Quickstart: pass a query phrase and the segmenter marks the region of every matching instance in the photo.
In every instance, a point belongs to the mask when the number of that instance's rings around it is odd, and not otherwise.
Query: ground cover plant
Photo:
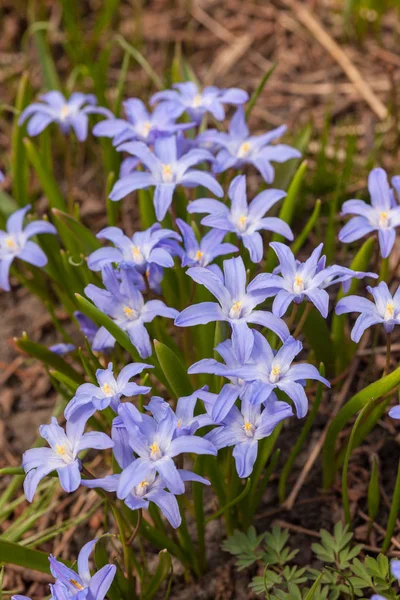
[[[279,65],[271,63],[251,86],[239,77],[217,85],[198,74],[188,51],[174,40],[164,70],[156,71],[140,40],[141,8],[108,1],[104,6],[32,3],[26,12],[25,34],[35,53],[35,71],[23,70],[10,102],[1,106],[7,131],[0,192],[0,301],[20,303],[20,292],[38,303],[40,314],[27,307],[27,320],[12,340],[13,363],[4,367],[0,380],[4,384],[24,365],[40,370],[30,387],[37,406],[29,406],[17,457],[7,431],[0,470],[0,595],[18,600],[34,598],[77,599],[223,598],[320,599],[354,598],[393,599],[399,597],[398,518],[400,507],[400,470],[398,438],[400,368],[397,363],[400,306],[398,234],[400,223],[400,170],[385,152],[398,156],[397,81],[392,71],[392,101],[385,104],[347,63],[310,9],[287,0],[277,10],[311,32],[330,51],[378,121],[371,148],[360,148],[351,126],[340,144],[330,126],[332,109],[325,111],[323,127],[313,138],[311,120],[288,127],[269,118],[264,126],[253,126]],[[392,4],[349,2],[332,12],[346,24],[342,35],[362,46],[370,35],[375,43],[398,14]],[[123,36],[123,18],[135,14],[135,39]],[[33,336],[37,315],[45,321],[49,335]],[[191,11],[215,30],[215,21],[195,5]],[[4,17],[15,24],[15,7],[5,7]],[[132,71],[145,78],[145,85],[132,81]],[[97,199],[92,211],[85,185]],[[385,48],[393,65],[398,55]],[[227,577],[240,584],[223,587]],[[41,395],[46,410],[37,413]],[[7,388],[1,410],[7,410]],[[51,41],[58,31],[58,47]]]

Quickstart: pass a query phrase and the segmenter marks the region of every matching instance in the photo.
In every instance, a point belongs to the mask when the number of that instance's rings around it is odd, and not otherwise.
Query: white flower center
[[[304,281],[302,277],[298,275],[297,274],[294,280],[293,287],[294,294],[295,293],[302,293],[304,290]]]
[[[109,397],[114,395],[114,392],[111,386],[107,383],[106,383],[101,386],[101,389],[105,395]]]
[[[250,437],[254,437],[255,429],[255,425],[248,421],[245,421],[244,425],[242,427],[247,437],[252,438]]]
[[[384,314],[384,317],[385,321],[390,320],[394,318],[394,311],[395,313],[394,303],[389,301],[390,302],[387,302]]]
[[[132,249],[132,257],[134,262],[137,263],[142,263],[144,258],[142,253],[139,247],[137,246],[133,246]]]
[[[388,212],[384,211],[380,213],[378,223],[378,227],[382,229],[384,229],[388,228],[390,219],[389,220],[389,216]]]
[[[278,382],[280,378],[281,368],[279,365],[274,365],[276,366],[273,366],[270,373],[269,378],[270,383],[276,383]]]
[[[60,116],[61,120],[65,120],[70,116],[71,112],[71,108],[68,104],[64,104],[61,109],[60,112]]]
[[[238,229],[240,232],[244,232],[246,230],[248,217],[245,215],[241,215],[237,221],[237,225]]]
[[[150,458],[153,460],[158,460],[162,457],[162,453],[158,444],[155,440],[150,446]]]
[[[150,484],[147,480],[143,479],[141,483],[134,488],[134,494],[141,497],[145,495],[147,492],[148,488]]]
[[[162,167],[162,176],[164,183],[171,183],[173,180],[173,174],[172,165],[170,164],[163,164]]]
[[[202,97],[200,94],[196,94],[193,99],[192,103],[192,107],[194,108],[198,108],[202,103]]]
[[[241,314],[242,306],[242,302],[239,301],[235,301],[232,306],[229,312],[229,317],[234,319],[239,318],[240,318]]]
[[[150,121],[145,121],[142,126],[142,130],[141,132],[143,136],[143,137],[147,137],[151,131],[152,125]]]
[[[10,235],[5,238],[1,244],[2,248],[6,251],[7,254],[12,253],[16,253],[21,249],[19,245],[13,236]]]
[[[127,319],[132,320],[136,319],[137,317],[137,311],[136,311],[132,308],[128,306],[124,306],[123,311]]]
[[[62,459],[66,464],[70,464],[74,462],[74,457],[72,454],[70,449],[64,444],[63,445],[57,444],[55,450],[56,452]]]
[[[251,149],[251,144],[248,142],[243,142],[239,148],[238,153],[238,155],[237,153],[238,158],[245,158],[249,153]]]

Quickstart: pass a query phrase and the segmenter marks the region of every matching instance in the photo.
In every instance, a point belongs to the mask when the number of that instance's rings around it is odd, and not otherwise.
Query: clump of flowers
[[[54,179],[46,186],[51,218],[23,223],[31,205],[16,206],[0,234],[0,288],[11,292],[15,276],[44,302],[62,339],[47,348],[23,336],[15,345],[44,363],[63,402],[61,410],[39,429],[41,440],[23,453],[24,493],[33,507],[42,497],[46,478],[56,476],[64,493],[98,493],[106,523],[98,537],[82,546],[76,570],[50,555],[50,571],[57,581],[49,587],[54,600],[84,600],[152,598],[171,572],[171,555],[183,564],[187,576],[204,574],[206,562],[205,527],[209,520],[224,518],[228,532],[251,522],[280,453],[271,454],[280,432],[290,417],[307,418],[303,435],[288,460],[289,470],[314,420],[323,393],[330,393],[331,381],[342,382],[340,345],[348,334],[345,313],[360,313],[349,336],[357,343],[366,329],[379,323],[387,336],[387,374],[390,367],[390,335],[400,320],[400,292],[389,287],[388,260],[381,264],[379,285],[367,288],[375,302],[354,293],[364,278],[377,279],[376,268],[369,271],[369,242],[350,262],[343,251],[339,264],[326,265],[323,247],[312,234],[308,248],[302,248],[316,221],[305,223],[301,236],[294,213],[293,190],[280,189],[273,165],[302,157],[298,149],[276,141],[286,133],[285,125],[264,133],[249,134],[245,108],[249,93],[237,88],[200,87],[189,80],[152,95],[150,112],[138,97],[125,100],[123,117],[99,106],[94,95],[75,92],[68,99],[59,91],[48,92],[23,110],[18,121],[33,137],[55,122],[66,136],[74,131],[79,142],[87,140],[90,114],[106,117],[93,126],[94,137],[109,137],[108,147],[120,161],[108,180],[107,221],[93,233],[79,217],[73,202],[67,207]],[[342,215],[356,215],[340,231],[339,240],[345,244],[377,231],[382,258],[388,258],[394,246],[400,211],[395,194],[400,192],[399,178],[393,178],[393,191],[382,168],[371,171],[368,182],[372,205],[354,199],[343,203]],[[393,373],[372,390],[381,398],[400,382]],[[160,552],[158,567],[148,569],[145,540]],[[121,219],[118,202],[129,195],[134,217]],[[104,545],[110,536],[114,565],[104,559]],[[95,546],[96,572],[91,576],[88,560]],[[218,130],[206,128],[211,119],[219,121]],[[76,330],[66,328],[61,320],[70,318]],[[232,112],[228,126],[223,122],[228,111]],[[61,319],[54,307],[65,309]],[[389,414],[398,419],[397,406]]]

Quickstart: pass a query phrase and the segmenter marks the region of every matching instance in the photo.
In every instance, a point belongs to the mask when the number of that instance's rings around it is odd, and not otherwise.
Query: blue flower
[[[308,400],[304,390],[305,380],[310,379],[319,381],[330,387],[329,381],[320,375],[315,366],[304,363],[292,365],[292,361],[302,350],[302,343],[290,336],[278,351],[274,352],[266,339],[262,336],[258,336],[256,352],[253,351],[253,364],[247,364],[227,372],[228,375],[235,375],[247,382],[255,382],[249,392],[248,397],[251,404],[260,404],[268,401],[272,392],[277,389],[285,393],[293,402],[296,408],[298,418],[304,417],[308,409]]]
[[[147,168],[148,172],[139,171],[121,178],[115,184],[109,196],[111,200],[119,200],[135,190],[142,189],[155,186],[154,203],[157,220],[162,222],[172,201],[173,194],[177,184],[186,187],[194,187],[202,185],[219,197],[223,197],[223,191],[220,185],[211,174],[204,171],[196,170],[189,168],[204,161],[213,161],[213,156],[206,150],[194,149],[179,157],[176,136],[158,137],[154,143],[154,153],[142,142],[129,142],[120,146],[117,150],[126,151],[140,159],[141,163]]]
[[[374,231],[378,232],[379,243],[382,257],[387,258],[390,254],[394,244],[396,234],[395,230],[400,224],[400,207],[396,204],[394,192],[389,185],[386,172],[379,167],[371,171],[368,181],[368,187],[371,198],[371,205],[360,200],[354,199],[345,202],[342,207],[342,215],[352,214],[358,215],[352,219],[339,231],[339,241],[349,243],[359,239]],[[398,194],[400,193],[400,177],[394,177],[392,182]]]
[[[50,123],[57,123],[64,134],[68,134],[72,128],[74,130],[79,141],[83,141],[87,138],[88,128],[88,114],[100,114],[108,117],[112,117],[112,113],[107,109],[96,106],[97,101],[94,95],[75,92],[67,100],[60,91],[50,91],[38,97],[42,102],[31,103],[21,114],[19,120],[20,125],[29,119],[27,131],[30,136],[35,136],[42,132]]]
[[[301,153],[296,149],[284,144],[271,145],[270,142],[283,135],[286,130],[286,126],[279,127],[265,134],[251,137],[246,123],[244,109],[239,106],[229,125],[229,133],[225,133],[214,130],[209,130],[200,137],[200,143],[214,144],[220,148],[213,164],[213,172],[219,173],[231,168],[239,169],[251,163],[260,173],[267,183],[271,183],[274,178],[274,169],[270,161],[282,163],[290,159],[301,157]]]
[[[193,364],[188,370],[189,374],[207,373],[224,377],[230,380],[230,383],[224,384],[212,404],[210,412],[214,423],[220,423],[234,405],[238,398],[243,398],[247,391],[248,385],[244,380],[236,375],[236,371],[243,365],[236,353],[231,338],[221,343],[215,348],[216,352],[220,355],[224,362],[223,364],[214,359],[203,359]],[[260,338],[264,339],[261,333],[253,330],[254,344],[251,355],[245,364],[253,364],[254,360],[258,353],[258,347],[260,343]]]
[[[92,576],[89,567],[89,557],[98,539],[96,539],[84,545],[79,553],[77,561],[78,573],[68,567],[51,555],[49,556],[51,574],[57,579],[54,585],[50,585],[52,596],[55,600],[65,600],[68,598],[74,598],[77,600],[103,600],[105,597],[112,583],[116,573],[116,566],[111,564],[105,565]]]
[[[53,225],[44,220],[30,222],[23,230],[23,221],[26,214],[32,206],[28,205],[16,211],[8,218],[6,226],[6,231],[0,231],[0,288],[6,291],[10,291],[9,275],[9,271],[11,264],[16,257],[35,266],[42,267],[47,264],[47,257],[41,248],[35,243],[29,240],[29,238],[36,235],[45,233],[56,234],[56,230]]]
[[[81,331],[91,344],[99,328],[91,319],[79,311],[75,311],[74,316],[77,321]]]
[[[123,499],[126,505],[132,510],[147,509],[150,501],[157,505],[173,527],[177,528],[181,523],[179,508],[175,495],[165,489],[167,485],[165,481],[150,468],[148,474],[143,476],[142,480],[137,483],[133,482],[131,488]],[[114,456],[122,472],[139,459],[134,458],[132,449],[129,445],[129,433],[120,416],[113,421],[112,438],[114,442]],[[82,485],[89,488],[101,488],[108,492],[116,492],[120,487],[121,473],[106,476],[102,478],[82,481]],[[125,419],[141,425],[143,416],[152,419],[147,415],[141,415],[133,405],[126,404],[125,409]],[[178,469],[178,473],[182,481],[195,481],[209,485],[207,480],[189,471]]]
[[[183,267],[190,266],[196,266],[207,267],[216,258],[237,251],[237,247],[230,243],[221,243],[226,235],[226,231],[211,230],[198,242],[195,234],[193,230],[186,222],[181,219],[177,218],[176,223],[180,230],[183,238],[184,246],[184,250],[181,249],[179,253]]]
[[[193,267],[188,269],[187,273],[195,282],[203,285],[217,298],[218,302],[204,302],[185,308],[175,320],[175,325],[183,327],[209,323],[215,321],[227,321],[232,328],[232,340],[234,349],[239,359],[243,363],[247,361],[251,354],[254,342],[253,333],[248,327],[249,323],[258,324],[272,330],[282,341],[289,336],[289,330],[283,320],[266,311],[254,310],[257,305],[264,301],[268,294],[261,291],[254,294],[248,293],[252,284],[246,289],[246,271],[242,258],[239,257],[223,261],[224,273],[201,267]]]
[[[172,439],[184,435],[193,435],[200,428],[211,425],[215,423],[211,416],[208,412],[196,415],[194,413],[196,405],[198,399],[201,399],[207,408],[210,404],[210,394],[207,386],[193,392],[190,396],[180,397],[177,402],[175,413],[177,420],[176,428]],[[165,417],[166,412],[171,410],[170,405],[159,397],[152,397],[150,402],[145,408],[152,413],[157,422]]]
[[[139,98],[130,98],[123,103],[126,119],[122,119],[113,117],[98,123],[93,127],[93,135],[108,137],[113,139],[113,145],[117,146],[124,142],[129,141],[138,140],[150,144],[154,142],[156,138],[161,135],[172,134],[178,131],[192,127],[192,123],[176,123],[175,118],[164,104],[157,106],[151,115],[143,103]]]
[[[132,281],[129,270],[120,270],[121,282],[117,277],[115,272],[110,265],[106,265],[102,273],[105,290],[90,283],[85,289],[85,293],[101,311],[113,319],[122,330],[127,332],[128,336],[142,358],[148,358],[152,352],[150,337],[145,327],[145,323],[151,323],[156,316],[163,316],[169,318],[174,318],[178,315],[178,311],[168,307],[160,300],[151,300],[145,303],[142,295]],[[94,338],[92,345],[93,350],[101,350],[105,347],[113,347],[116,339],[102,326]]]
[[[165,410],[158,420],[148,415],[139,413],[131,403],[120,404],[119,412],[128,434],[128,442],[131,448],[138,457],[122,471],[118,486],[117,495],[119,499],[124,499],[131,493],[133,488],[140,484],[143,480],[147,481],[150,476],[156,474],[160,475],[169,491],[174,494],[180,494],[184,492],[184,482],[177,468],[173,459],[180,454],[187,453],[216,455],[217,451],[211,442],[201,437],[187,434],[173,437],[178,427],[178,418],[171,408]]]
[[[186,111],[194,122],[200,123],[203,117],[207,113],[211,113],[216,120],[220,121],[225,118],[224,104],[235,105],[241,105],[248,101],[249,96],[246,91],[236,88],[222,89],[212,86],[206,87],[201,92],[194,82],[190,82],[173,84],[174,90],[166,90],[158,92],[151,97],[150,104],[161,102],[160,107],[163,107],[166,112],[178,118]]]
[[[265,190],[256,196],[249,205],[247,204],[246,187],[246,176],[236,176],[230,185],[228,194],[232,204],[230,208],[221,202],[213,199],[200,199],[189,203],[187,210],[191,213],[210,213],[200,222],[204,225],[226,232],[233,232],[242,240],[244,245],[249,251],[251,260],[256,263],[261,262],[263,255],[263,240],[259,230],[267,230],[281,235],[288,239],[293,241],[293,234],[290,228],[283,220],[276,217],[264,217],[265,213],[280,200],[287,195],[284,191],[273,189]]]
[[[71,352],[75,350],[76,348],[77,347],[73,344],[69,343],[59,343],[49,346],[49,350],[50,350],[54,353],[59,355],[63,355]]]
[[[93,414],[97,410],[103,410],[109,406],[117,413],[121,397],[131,397],[143,394],[147,394],[151,389],[151,387],[138,385],[134,382],[129,380],[140,373],[145,369],[154,367],[151,365],[140,363],[131,363],[122,368],[116,379],[113,372],[113,364],[110,362],[107,369],[97,369],[96,374],[96,378],[99,385],[97,386],[91,383],[85,383],[79,386],[74,396],[65,409],[64,413],[65,419],[70,419],[75,412],[82,408],[87,411],[87,418]]]
[[[233,455],[239,477],[245,478],[251,475],[258,451],[258,442],[271,434],[279,422],[293,414],[289,403],[276,401],[270,402],[263,406],[259,404],[254,404],[243,398],[240,410],[234,405],[223,421],[221,425],[210,432],[205,436],[219,449],[230,446],[234,446]]]
[[[362,297],[353,295],[342,298],[338,303],[336,307],[336,313],[340,315],[345,313],[356,312],[360,313],[351,332],[351,338],[354,342],[358,342],[366,329],[381,322],[387,334],[391,333],[396,325],[400,325],[400,286],[393,297],[385,282],[380,282],[378,286],[374,287],[367,286],[367,290],[373,295],[374,302]]]
[[[120,268],[135,269],[141,274],[145,274],[151,264],[157,265],[161,267],[172,267],[174,263],[171,253],[171,248],[162,243],[166,240],[169,239],[181,240],[180,236],[174,231],[167,229],[162,229],[160,223],[156,223],[144,231],[139,231],[133,234],[132,239],[125,235],[122,230],[116,227],[106,227],[97,234],[98,238],[111,241],[116,247],[114,248],[107,247],[96,250],[88,257],[88,264],[89,268],[96,271],[101,270],[106,264],[116,263]]]
[[[325,319],[327,317],[329,308],[329,296],[325,289],[326,288],[337,283],[347,283],[353,278],[359,279],[365,277],[377,278],[377,274],[366,272],[357,272],[347,268],[336,265],[325,268],[325,256],[321,256],[323,245],[322,243],[314,250],[309,258],[302,263],[296,260],[290,249],[284,244],[273,241],[270,245],[277,255],[280,263],[274,274],[264,273],[257,276],[249,286],[248,291],[252,293],[258,293],[263,290],[268,298],[275,296],[272,309],[275,315],[282,317],[292,302],[299,304],[306,300],[310,301]]]
[[[52,471],[56,470],[58,474],[62,488],[67,492],[73,492],[79,487],[81,480],[81,464],[78,454],[85,449],[107,449],[113,446],[112,440],[104,433],[94,431],[84,434],[86,420],[81,418],[68,420],[66,424],[66,431],[59,425],[56,418],[52,417],[50,424],[40,426],[40,434],[48,443],[50,447],[28,449],[22,456],[22,465],[27,475],[24,482],[24,489],[27,500],[31,503],[39,482]]]

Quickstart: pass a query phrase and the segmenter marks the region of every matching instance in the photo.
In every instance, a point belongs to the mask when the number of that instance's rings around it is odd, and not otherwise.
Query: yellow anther
[[[249,142],[245,142],[243,143],[242,143],[239,149],[239,154],[238,152],[239,157],[242,157],[247,155],[250,149],[250,144]]]
[[[177,426],[179,428],[181,427],[182,423],[182,419],[178,419]]]
[[[133,318],[135,315],[135,310],[127,306],[126,305],[123,309],[123,311],[128,319]]]
[[[148,486],[149,484],[149,482],[145,480],[141,480],[143,481],[139,484],[139,487],[144,488]]]
[[[196,94],[193,100],[192,106],[196,108],[200,106],[202,101],[202,98],[200,94]]]
[[[102,387],[102,391],[107,395],[108,395],[113,392],[112,391],[111,386],[107,383],[105,383]]]
[[[136,247],[138,246],[133,246],[132,249],[132,254],[134,258],[140,258],[142,255],[140,248]]]
[[[6,239],[6,244],[9,248],[14,249],[16,246],[16,244],[12,237],[10,237]]]
[[[60,113],[62,118],[65,118],[69,116],[70,112],[70,108],[66,103],[61,109]]]
[[[204,255],[202,251],[198,250],[196,253],[195,258],[195,260],[199,261],[203,258],[203,254]]]
[[[276,366],[272,368],[272,373],[274,377],[279,376],[281,370],[279,366]]]
[[[302,277],[298,275],[297,275],[294,280],[294,282],[293,289],[295,293],[300,293],[304,291],[304,281]]]
[[[238,224],[240,228],[244,228],[246,224],[248,217],[244,215],[241,215],[238,220]]]
[[[150,132],[151,128],[152,127],[150,122],[148,121],[147,120],[144,124],[144,131],[146,135]]]
[[[56,444],[56,453],[62,456],[66,454],[66,451],[64,446]]]
[[[233,304],[232,309],[232,310],[236,311],[240,311],[241,307],[242,307],[242,303],[239,301],[237,301]]]
[[[159,446],[157,442],[153,442],[150,446],[151,455],[153,456],[158,453],[160,452],[160,450]]]
[[[252,431],[253,427],[253,425],[249,422],[245,422],[243,428],[244,426],[245,431],[248,432]]]
[[[70,583],[79,590],[83,590],[84,588],[80,583],[73,579],[70,579]]]
[[[163,174],[166,175],[171,175],[172,173],[172,168],[170,164],[163,164],[162,166]]]
[[[388,226],[389,219],[389,215],[388,212],[384,211],[385,212],[381,212],[379,218],[379,223],[378,221],[379,227],[380,227],[384,228]]]
[[[388,302],[386,306],[385,315],[385,319],[389,319],[393,318],[394,314],[394,305],[392,302]]]

